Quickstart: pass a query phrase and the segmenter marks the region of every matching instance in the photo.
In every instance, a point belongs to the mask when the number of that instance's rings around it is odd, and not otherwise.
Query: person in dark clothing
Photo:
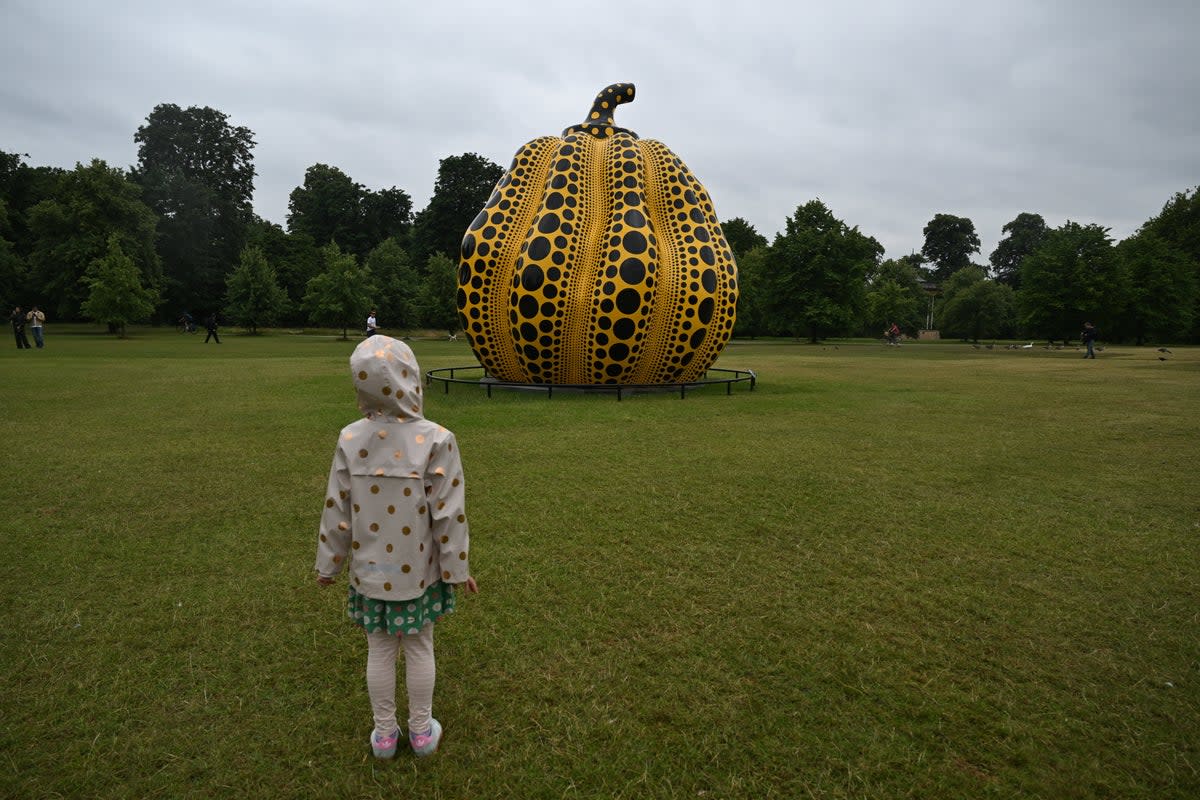
[[[1098,332],[1091,322],[1086,322],[1082,332],[1081,337],[1086,346],[1087,350],[1083,358],[1088,358],[1095,359],[1094,346],[1094,342]]]
[[[19,306],[14,308],[10,318],[16,343],[17,349],[32,349],[25,333],[26,316]]]
[[[216,343],[220,344],[219,336],[217,332],[218,328],[217,316],[215,312],[206,317],[205,326],[207,330],[207,334],[205,340],[206,344],[210,338],[215,339]]]

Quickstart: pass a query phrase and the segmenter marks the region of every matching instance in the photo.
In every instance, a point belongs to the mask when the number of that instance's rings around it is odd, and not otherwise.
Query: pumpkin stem
[[[637,139],[635,132],[615,126],[613,115],[617,105],[633,101],[635,94],[635,86],[631,83],[615,83],[602,90],[596,97],[587,118],[584,122],[569,127],[563,131],[563,137],[575,133],[587,133],[597,138],[607,138],[619,132],[626,133]]]

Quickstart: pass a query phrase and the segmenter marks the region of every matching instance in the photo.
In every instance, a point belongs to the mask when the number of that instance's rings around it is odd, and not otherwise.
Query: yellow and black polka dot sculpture
[[[502,381],[551,384],[666,384],[696,380],[714,363],[733,331],[737,294],[736,265],[706,191],[681,160],[663,144],[614,125],[614,109],[635,97],[633,84],[610,85],[596,97],[587,121],[567,128],[560,137],[539,137],[522,146],[481,212],[471,224],[462,242],[457,302],[463,327],[480,363],[490,375]]]

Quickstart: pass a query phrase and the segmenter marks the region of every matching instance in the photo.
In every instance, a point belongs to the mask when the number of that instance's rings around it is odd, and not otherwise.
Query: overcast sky
[[[985,263],[1005,224],[1021,212],[1041,213],[1052,227],[1069,220],[1110,226],[1115,240],[1129,236],[1172,196],[1200,184],[1200,0],[1006,0],[1002,2],[826,0],[571,3],[536,0],[326,0],[206,0],[197,3],[166,0],[0,0],[0,150],[28,154],[28,164],[67,167],[97,157],[122,168],[136,164],[135,131],[158,103],[215,107],[255,133],[255,208],[261,216],[285,226],[288,196],[314,162],[335,165],[368,189],[402,187],[420,210],[431,195],[439,158],[474,151],[506,167],[520,144],[583,120],[596,93],[611,82],[633,82],[637,100],[617,110],[617,124],[668,145],[707,187],[722,220],[742,216],[770,239],[799,205],[818,197],[843,221],[880,240],[890,258],[921,250],[924,226],[937,212],[969,217],[983,240],[977,263]]]

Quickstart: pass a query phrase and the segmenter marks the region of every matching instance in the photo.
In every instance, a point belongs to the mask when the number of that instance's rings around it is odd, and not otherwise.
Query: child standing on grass
[[[435,672],[433,622],[455,609],[455,586],[474,594],[479,590],[469,570],[464,478],[455,437],[450,431],[423,417],[420,371],[412,351],[405,343],[379,334],[360,343],[349,359],[359,407],[366,416],[342,428],[334,454],[320,527],[315,569],[321,586],[329,586],[349,557],[348,616],[366,632],[368,647],[366,682],[376,724],[370,738],[374,756],[387,759],[395,754],[400,733],[395,706],[396,662],[399,649],[404,648],[410,745],[418,757],[434,753],[443,729],[432,713]]]

